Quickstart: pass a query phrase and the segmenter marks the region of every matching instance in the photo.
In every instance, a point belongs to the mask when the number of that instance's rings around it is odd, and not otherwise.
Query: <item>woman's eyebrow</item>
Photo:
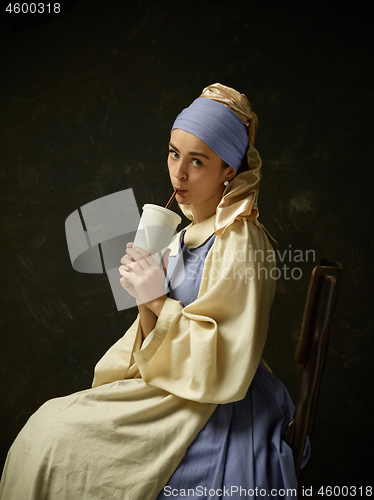
[[[204,153],[191,151],[187,154],[195,156],[200,156],[204,157],[209,160],[209,156],[208,156],[205,154]],[[179,151],[177,147],[175,146],[170,142],[169,141],[169,146],[175,150],[175,151],[179,153]]]
[[[204,157],[209,160],[209,158],[206,154],[198,152],[190,152],[187,154],[195,156],[200,156]]]

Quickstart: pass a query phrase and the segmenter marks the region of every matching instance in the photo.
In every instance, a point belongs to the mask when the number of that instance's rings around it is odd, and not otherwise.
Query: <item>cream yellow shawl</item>
[[[132,456],[131,465],[137,456],[147,474],[147,498],[156,497],[184,455],[187,448],[208,420],[217,405],[243,399],[260,362],[267,334],[270,310],[275,290],[275,282],[271,275],[275,264],[274,243],[259,222],[238,216],[220,232],[206,258],[198,299],[185,307],[179,302],[168,297],[154,329],[143,343],[138,318],[126,333],[104,356],[96,366],[93,388],[121,380],[128,381],[128,391],[132,386],[132,381],[138,384],[131,403],[141,416],[136,427],[136,438],[128,447],[128,453]],[[200,224],[188,226],[185,236],[185,244],[191,248],[201,245],[215,230],[216,215]],[[128,472],[133,499],[144,498],[144,493],[133,478],[137,478],[136,466],[123,465]],[[141,392],[153,392],[157,405],[145,406]],[[179,235],[171,246],[172,254],[176,254],[179,244]]]

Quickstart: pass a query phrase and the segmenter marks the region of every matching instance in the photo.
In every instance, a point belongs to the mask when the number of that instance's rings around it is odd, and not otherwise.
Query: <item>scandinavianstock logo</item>
[[[118,310],[128,309],[136,306],[136,300],[122,288],[118,271],[121,259],[125,253],[127,243],[134,241],[140,220],[140,214],[132,189],[129,188],[95,200],[81,207],[67,217],[65,224],[67,243],[72,265],[75,270],[82,273],[103,273],[107,275],[116,305]],[[213,264],[209,272],[216,277],[220,274],[224,279],[242,279],[246,282],[254,278],[297,280],[302,277],[302,270],[297,263],[315,261],[315,250],[292,250],[291,245],[287,251],[272,251],[254,250],[250,247],[242,251],[223,256],[224,262],[231,262],[230,270],[220,261],[221,257],[213,255]],[[183,259],[180,259],[178,280],[171,280],[175,289],[185,278],[183,268]],[[189,279],[194,279],[193,263],[189,271]],[[153,256],[159,263],[162,257],[161,253]]]

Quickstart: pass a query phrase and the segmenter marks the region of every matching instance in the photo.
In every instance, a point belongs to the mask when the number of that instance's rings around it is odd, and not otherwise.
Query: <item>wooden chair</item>
[[[320,266],[315,267],[312,272],[307,295],[300,336],[295,357],[295,363],[303,365],[299,386],[299,394],[295,410],[294,417],[285,430],[284,439],[291,448],[294,456],[296,475],[300,485],[304,479],[303,469],[300,470],[306,439],[311,436],[316,410],[323,371],[328,350],[330,329],[337,301],[342,271],[342,265],[338,262],[322,258]]]

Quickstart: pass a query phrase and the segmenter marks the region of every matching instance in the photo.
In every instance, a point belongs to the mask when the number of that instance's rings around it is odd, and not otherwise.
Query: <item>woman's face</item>
[[[236,172],[232,167],[222,168],[222,160],[213,150],[197,137],[189,133],[179,129],[174,129],[171,134],[169,146],[168,165],[171,181],[173,186],[177,191],[176,199],[179,203],[187,205],[195,205],[219,203],[224,189],[224,181],[229,180],[235,176]]]

